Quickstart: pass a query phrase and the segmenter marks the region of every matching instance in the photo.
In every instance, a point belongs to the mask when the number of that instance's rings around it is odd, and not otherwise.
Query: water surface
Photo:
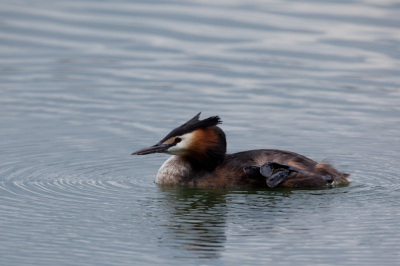
[[[0,11],[0,263],[4,265],[291,265],[398,265],[400,260],[399,164],[400,160],[400,5],[395,1],[203,1],[142,2],[138,1],[2,1]],[[341,171],[351,173],[351,184],[347,187],[319,190],[219,190],[157,187],[153,182],[158,169],[168,155],[130,156],[133,151],[156,143],[175,127],[185,122],[202,110],[202,118],[219,114],[223,121],[222,128],[227,134],[228,152],[262,148],[277,148],[301,153],[317,161],[328,160]]]

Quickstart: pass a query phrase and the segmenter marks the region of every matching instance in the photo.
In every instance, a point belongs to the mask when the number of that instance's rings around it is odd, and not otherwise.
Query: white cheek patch
[[[182,150],[176,145],[171,147],[165,152],[172,155],[180,155],[182,154]]]
[[[166,152],[166,153],[174,155],[183,155],[188,151],[189,145],[190,142],[192,137],[192,133],[188,133],[181,136],[179,137],[182,139],[181,142],[180,142],[173,146],[169,148]]]

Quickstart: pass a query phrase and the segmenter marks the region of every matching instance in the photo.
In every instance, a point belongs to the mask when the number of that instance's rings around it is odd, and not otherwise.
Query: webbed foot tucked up
[[[300,170],[288,165],[281,164],[273,162],[267,162],[261,166],[251,166],[243,168],[245,172],[250,178],[255,179],[266,178],[266,183],[269,188],[273,188],[275,187],[287,179],[288,176],[294,172],[299,172]]]

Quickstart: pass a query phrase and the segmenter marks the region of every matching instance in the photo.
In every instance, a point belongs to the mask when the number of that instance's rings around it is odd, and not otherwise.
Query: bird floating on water
[[[173,155],[162,165],[157,174],[155,182],[161,185],[174,185],[194,187],[248,188],[273,188],[277,187],[286,188],[321,188],[331,185],[339,184],[344,185],[348,184],[348,174],[340,172],[327,163],[318,163],[304,156],[293,152],[271,149],[250,150],[226,155],[226,140],[225,133],[217,125],[223,123],[217,115],[199,121],[200,113],[187,122],[173,130],[155,145],[136,151],[131,155],[145,155],[153,153],[165,153]]]

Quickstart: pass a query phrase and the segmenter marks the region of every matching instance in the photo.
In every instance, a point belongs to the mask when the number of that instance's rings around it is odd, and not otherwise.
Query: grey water
[[[328,1],[195,1],[52,1],[2,0],[0,4],[0,265],[400,265],[400,3],[392,0]],[[154,182],[157,170],[169,155],[130,156],[133,151],[156,143],[175,128],[201,111],[203,118],[219,114],[228,142],[228,153],[264,147],[294,151],[318,161],[327,160],[340,170],[351,174],[350,186],[318,190],[234,190],[158,187]]]

